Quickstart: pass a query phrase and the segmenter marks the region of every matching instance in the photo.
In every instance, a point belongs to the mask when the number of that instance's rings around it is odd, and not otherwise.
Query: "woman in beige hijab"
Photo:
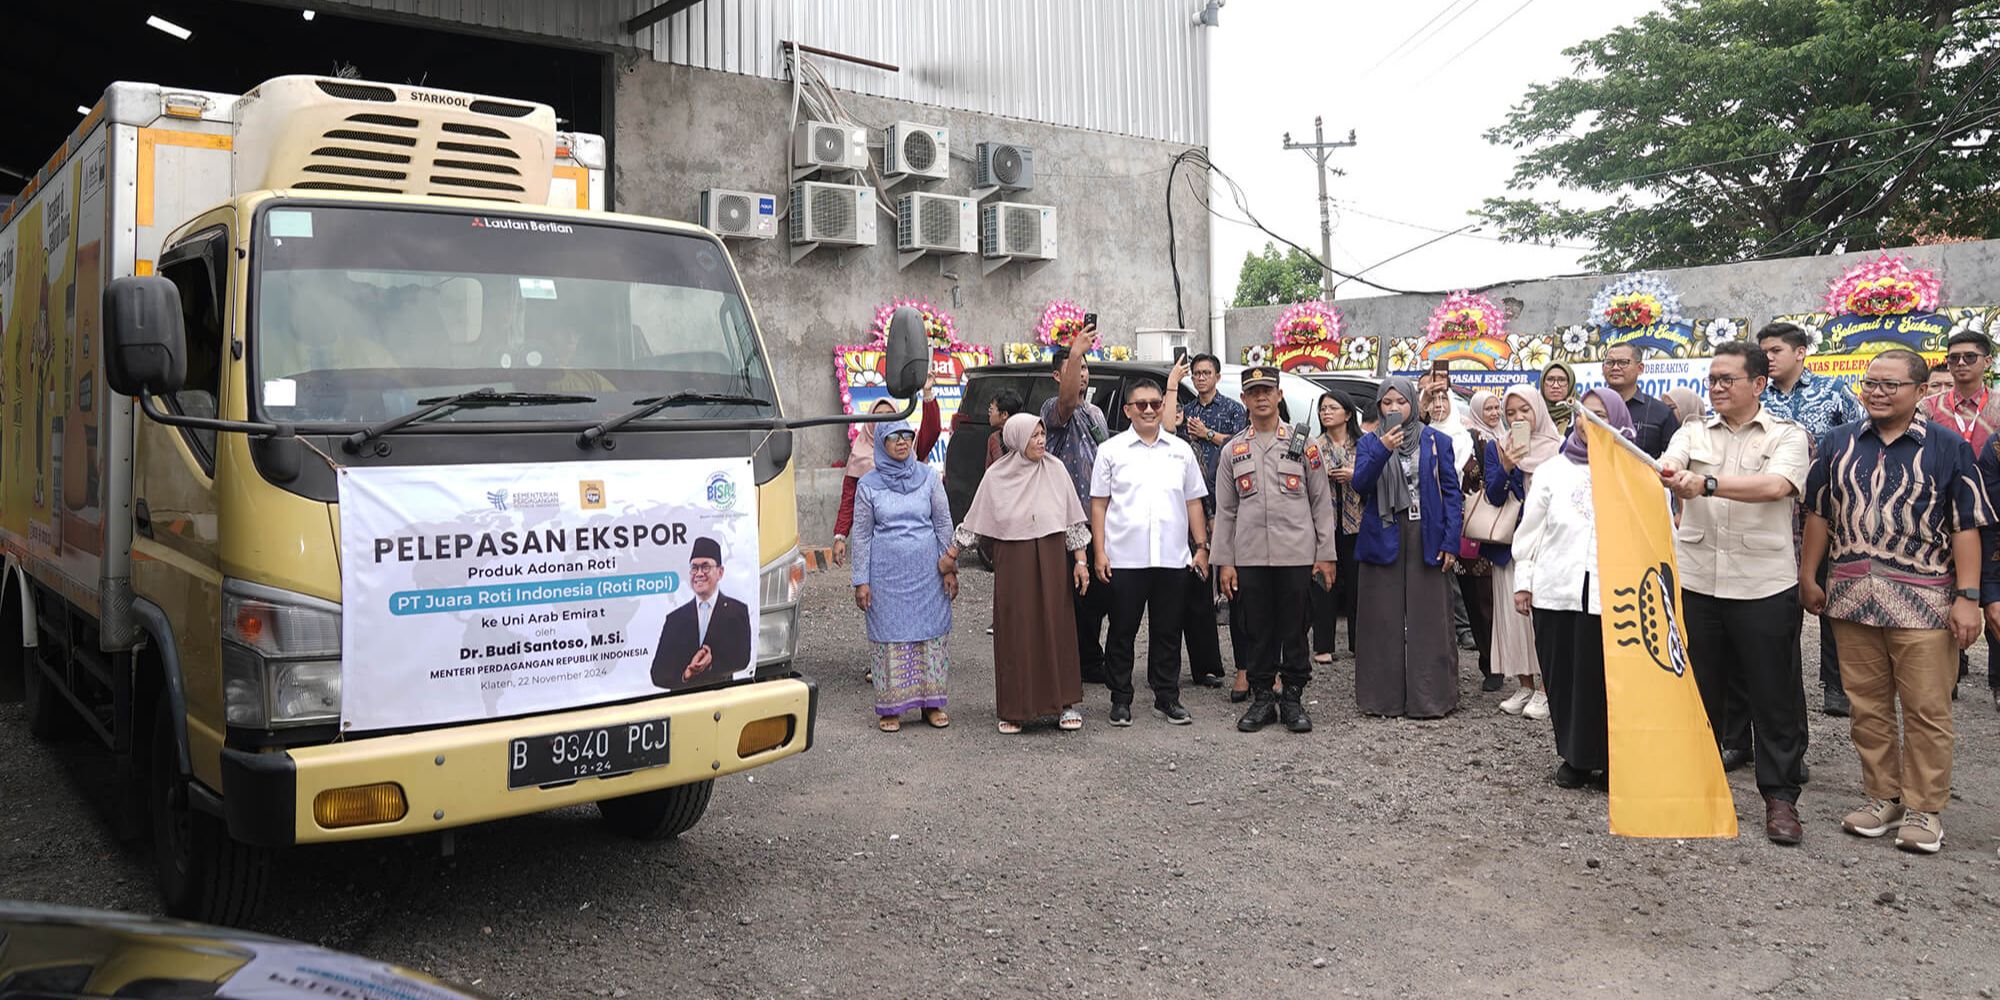
[[[996,709],[1000,733],[1019,733],[1025,722],[1057,713],[1061,730],[1080,729],[1082,688],[1071,591],[1085,592],[1091,584],[1084,560],[1090,541],[1089,527],[1071,479],[1061,462],[1047,453],[1044,430],[1036,416],[1022,412],[1007,419],[1001,433],[1008,453],[987,470],[968,512],[943,560],[954,563],[960,551],[984,538],[991,542],[994,577],[994,634]]]

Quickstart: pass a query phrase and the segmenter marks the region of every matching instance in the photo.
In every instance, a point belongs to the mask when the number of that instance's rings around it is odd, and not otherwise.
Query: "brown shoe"
[[[1803,829],[1794,803],[1766,796],[1764,800],[1766,807],[1765,829],[1767,837],[1772,843],[1784,845],[1797,845],[1802,841]]]

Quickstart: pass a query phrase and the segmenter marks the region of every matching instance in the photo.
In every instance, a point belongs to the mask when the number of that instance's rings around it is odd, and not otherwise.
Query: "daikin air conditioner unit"
[[[946,179],[949,175],[949,130],[944,127],[899,120],[888,128],[885,152],[885,175],[938,179]]]
[[[877,240],[875,192],[871,186],[807,182],[802,182],[792,187],[790,207],[790,241],[793,245],[816,244],[859,246],[874,246]]]
[[[968,254],[978,252],[978,223],[976,202],[967,197],[925,193],[910,193],[898,198],[898,249],[902,251],[927,251],[941,253]]]
[[[724,238],[773,239],[776,235],[776,216],[775,195],[766,193],[707,188],[699,193],[699,224]]]
[[[1034,157],[1032,148],[996,142],[983,142],[976,145],[975,188],[996,188],[1008,191],[1028,190],[1034,186]]]
[[[1015,258],[1037,260],[1053,260],[1057,258],[1057,215],[1055,207],[1007,202],[984,205],[982,224],[982,254],[989,258]]]
[[[796,126],[793,137],[793,166],[800,169],[865,170],[871,165],[867,144],[867,131],[864,127],[817,121],[803,121]]]

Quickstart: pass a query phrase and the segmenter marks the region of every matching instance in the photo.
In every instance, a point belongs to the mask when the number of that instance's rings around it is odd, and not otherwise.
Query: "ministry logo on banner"
[[[760,548],[755,517],[733,508],[753,486],[751,462],[737,459],[341,469],[339,479],[342,556],[342,728],[357,731],[424,726],[565,709],[727,682],[754,672]]]

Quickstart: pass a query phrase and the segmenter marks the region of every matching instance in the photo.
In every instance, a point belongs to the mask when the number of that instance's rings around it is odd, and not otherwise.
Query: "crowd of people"
[[[1800,639],[1805,614],[1819,618],[1821,711],[1849,718],[1865,799],[1841,820],[1843,830],[1925,855],[1940,850],[1953,759],[1952,709],[1971,643],[2000,629],[2000,452],[2000,396],[1985,388],[1993,345],[1977,331],[1951,336],[1941,381],[1919,353],[1895,348],[1875,356],[1854,388],[1808,371],[1809,334],[1782,321],[1714,351],[1703,394],[1682,386],[1656,398],[1640,390],[1646,356],[1637,344],[1610,345],[1601,364],[1605,386],[1581,392],[1573,369],[1553,363],[1538,380],[1459,400],[1445,371],[1382,380],[1370,400],[1327,391],[1309,425],[1285,423],[1276,369],[1246,368],[1238,400],[1219,394],[1220,361],[1208,354],[1177,362],[1163,382],[1128,381],[1122,396],[1127,429],[1116,434],[1090,397],[1087,355],[1095,330],[1053,358],[1056,393],[1032,414],[1012,392],[992,404],[988,467],[962,523],[953,524],[941,482],[923,460],[938,423],[929,398],[921,430],[898,422],[871,425],[851,455],[838,544],[877,653],[870,667],[878,727],[893,733],[912,710],[935,728],[947,725],[948,646],[961,555],[979,545],[995,571],[992,615],[998,731],[1012,734],[1049,717],[1063,731],[1082,728],[1086,683],[1106,688],[1110,726],[1132,726],[1138,634],[1143,623],[1152,714],[1170,725],[1192,721],[1182,698],[1182,647],[1191,681],[1247,703],[1236,728],[1312,731],[1302,692],[1344,653],[1352,660],[1354,704],[1366,716],[1436,719],[1461,709],[1460,620],[1489,693],[1514,685],[1498,710],[1552,727],[1557,786],[1607,785],[1610,762],[1603,626],[1586,410],[1655,461],[1671,512],[1690,663],[1725,769],[1754,765],[1770,841],[1800,843],[1808,710]],[[1227,620],[1236,669],[1230,682],[1220,652],[1219,620]],[[1988,655],[1988,685],[2000,710],[2000,657]]]

